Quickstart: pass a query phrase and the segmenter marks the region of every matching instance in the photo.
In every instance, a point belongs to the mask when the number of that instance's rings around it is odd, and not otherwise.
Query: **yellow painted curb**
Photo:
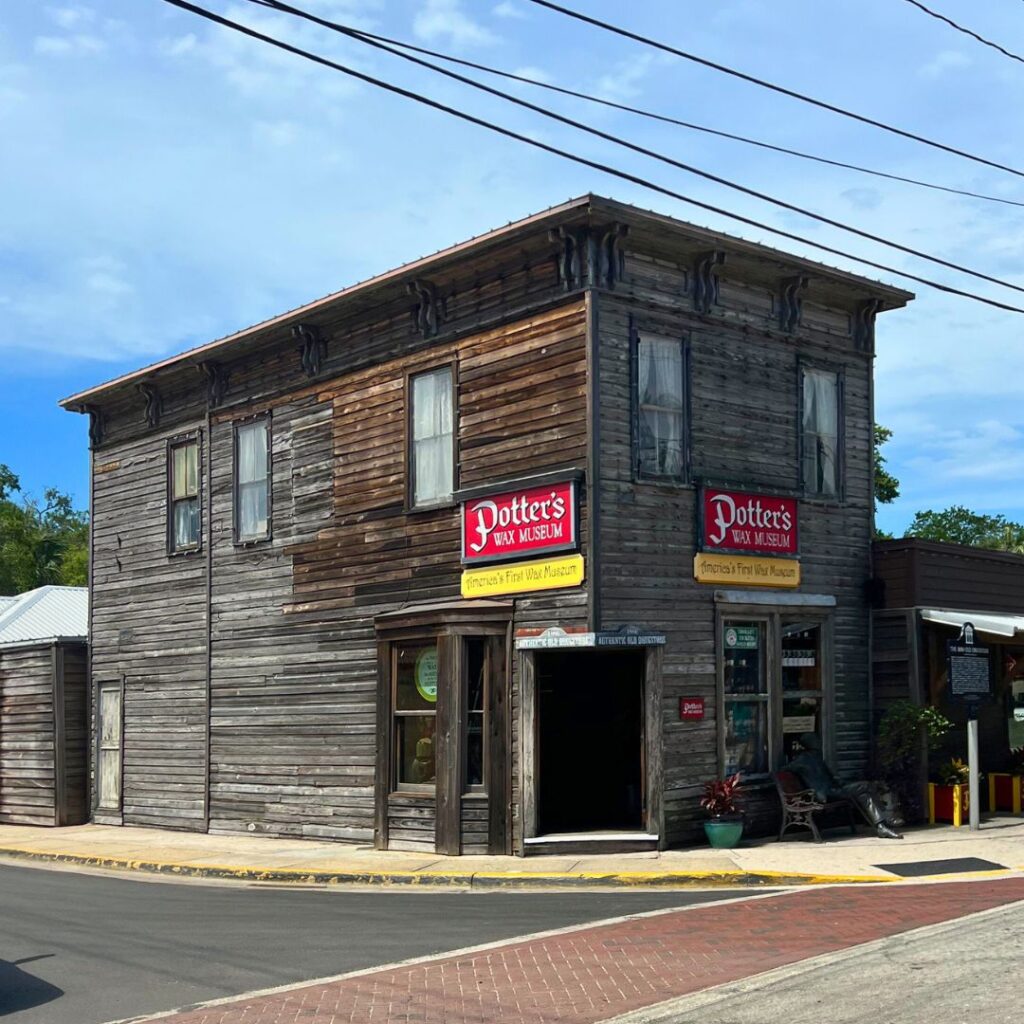
[[[306,884],[514,886],[615,886],[619,887],[754,886],[772,885],[805,886],[833,884],[872,884],[901,881],[893,875],[843,875],[754,870],[622,871],[568,873],[513,870],[503,872],[362,870],[354,869],[326,870],[164,862],[82,853],[57,853],[24,848],[0,848],[0,856],[28,859],[114,870],[125,870],[187,877]]]

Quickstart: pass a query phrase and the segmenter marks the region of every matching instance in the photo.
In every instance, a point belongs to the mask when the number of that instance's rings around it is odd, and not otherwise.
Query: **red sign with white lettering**
[[[509,491],[465,501],[462,507],[462,558],[465,563],[497,562],[578,549],[576,486],[575,481],[562,481],[553,484]]]
[[[705,487],[701,498],[702,520],[701,550],[792,556],[798,554],[798,529],[797,500],[792,498]]]
[[[700,721],[704,719],[705,709],[704,697],[681,697],[679,701],[679,717],[681,721]]]

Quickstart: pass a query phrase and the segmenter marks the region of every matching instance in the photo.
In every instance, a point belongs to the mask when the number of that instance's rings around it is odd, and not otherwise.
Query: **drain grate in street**
[[[1004,865],[978,858],[967,857],[926,861],[873,865],[875,867],[903,877],[916,877],[941,874],[953,874],[999,870],[1005,870]]]

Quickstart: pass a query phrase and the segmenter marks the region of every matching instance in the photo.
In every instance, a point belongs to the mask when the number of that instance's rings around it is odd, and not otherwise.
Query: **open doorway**
[[[638,831],[645,828],[644,701],[644,652],[567,651],[538,653],[536,658],[538,834],[545,835],[579,832]]]

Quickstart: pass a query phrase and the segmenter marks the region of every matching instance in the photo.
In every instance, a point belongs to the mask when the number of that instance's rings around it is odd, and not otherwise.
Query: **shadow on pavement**
[[[43,954],[11,962],[0,959],[0,1017],[48,1003],[64,995],[63,990],[21,969],[21,965],[53,956],[55,954]]]

